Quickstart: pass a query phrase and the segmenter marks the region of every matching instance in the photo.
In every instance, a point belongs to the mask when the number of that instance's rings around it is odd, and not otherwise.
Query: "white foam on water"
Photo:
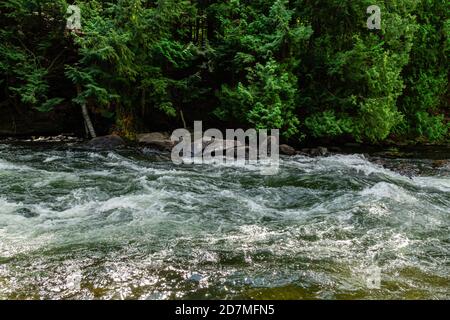
[[[43,163],[49,163],[54,162],[59,160],[63,160],[64,158],[60,156],[49,156],[51,157],[46,157],[43,161]]]
[[[17,165],[5,160],[0,159],[0,170],[22,170],[31,170],[31,168],[27,166],[23,165]]]
[[[282,161],[289,166],[294,166],[307,172],[321,172],[325,171],[327,172],[331,171],[339,173],[343,170],[350,170],[355,171],[358,173],[362,173],[367,176],[375,173],[388,175],[389,176],[399,177],[400,175],[371,162],[366,159],[363,155],[355,154],[351,155],[335,155],[324,157],[311,158],[303,156],[298,156]]]
[[[163,214],[162,207],[164,204],[164,200],[171,196],[163,190],[153,190],[151,194],[142,194],[122,196],[112,198],[106,201],[101,203],[96,206],[96,212],[102,212],[111,211],[119,209],[128,209],[132,210],[134,218],[140,217],[151,218],[152,215],[158,215]]]
[[[41,188],[46,187],[53,183],[61,182],[65,182],[74,183],[80,181],[80,177],[77,174],[64,172],[52,172],[46,175],[37,182],[32,185],[35,188]]]
[[[383,203],[374,203],[376,204],[372,204],[367,207],[368,213],[373,216],[381,216],[379,217],[387,216],[391,214],[391,212],[387,206]]]
[[[35,251],[41,248],[48,247],[49,243],[51,243],[54,238],[54,234],[37,235],[30,230],[34,230],[32,225],[27,222],[25,218],[21,219],[9,219],[9,225],[5,227],[0,228],[0,245],[0,257],[6,258],[13,257],[17,255]]]
[[[373,186],[365,189],[360,192],[360,196],[367,197],[378,199],[388,198],[398,202],[415,202],[418,200],[414,196],[410,195],[407,191],[400,187],[391,183],[383,182],[379,182]]]
[[[122,172],[125,169],[132,171],[140,175],[151,174],[160,175],[173,174],[171,175],[183,174],[183,172],[179,172],[174,169],[160,169],[153,166],[145,166],[138,162],[121,156],[114,153],[109,153],[107,159],[106,157],[107,162],[103,162],[106,167],[113,168]]]
[[[16,203],[13,203],[8,201],[2,197],[0,197],[0,216],[3,215],[7,215],[13,213],[19,206],[20,208],[20,204]]]
[[[436,189],[443,192],[450,192],[450,177],[413,177],[412,180],[414,184],[415,185],[422,188],[429,188]]]

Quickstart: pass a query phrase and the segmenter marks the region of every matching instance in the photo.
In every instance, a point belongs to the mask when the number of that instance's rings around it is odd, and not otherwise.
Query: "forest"
[[[351,141],[375,144],[387,142],[415,144],[420,143],[448,143],[450,135],[450,113],[448,87],[450,36],[449,2],[445,0],[224,0],[91,0],[87,1],[45,0],[1,0],[0,6],[0,110],[4,115],[16,110],[36,110],[40,113],[49,113],[56,109],[67,108],[79,118],[83,105],[91,116],[95,128],[133,140],[137,133],[158,128],[169,129],[192,126],[194,120],[202,120],[212,128],[279,128],[284,140],[299,143],[306,141]],[[381,30],[370,30],[367,26],[367,7],[377,5],[381,10]],[[67,30],[68,6],[73,4],[80,8],[81,26],[80,30]]]

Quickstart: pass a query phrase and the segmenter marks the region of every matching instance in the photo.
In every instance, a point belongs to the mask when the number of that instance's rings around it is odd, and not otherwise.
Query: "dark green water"
[[[40,299],[58,298],[75,299],[175,299],[206,298],[339,299],[344,298],[367,299],[379,298],[450,299],[449,286],[450,167],[448,162],[435,162],[426,159],[388,160],[387,169],[357,154],[315,158],[298,157],[282,159],[280,174],[268,177],[259,176],[259,167],[193,166],[177,166],[153,156],[130,151],[97,153],[61,147],[36,148],[0,144],[0,299],[13,298]],[[380,286],[375,288],[368,284],[375,267],[379,272]],[[409,176],[401,174],[405,167],[411,168]]]

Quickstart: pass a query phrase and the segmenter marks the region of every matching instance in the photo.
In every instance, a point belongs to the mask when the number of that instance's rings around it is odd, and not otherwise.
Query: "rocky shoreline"
[[[370,145],[354,143],[345,143],[340,145],[321,145],[310,147],[296,147],[286,144],[281,144],[279,150],[281,155],[290,156],[301,155],[314,157],[335,154],[359,153],[364,154],[373,154],[390,158],[407,158],[416,156],[423,154],[425,158],[446,158],[450,157],[450,144],[446,145],[435,145],[431,144],[413,145]],[[63,134],[51,136],[41,136],[19,137],[15,136],[5,137],[0,137],[0,143],[11,143],[56,144],[60,143],[73,144],[93,149],[104,150],[111,150],[124,147],[144,147],[162,151],[171,151],[175,144],[170,139],[170,134],[166,132],[152,132],[138,134],[135,141],[129,141],[116,135],[107,135],[88,140],[72,134]]]
[[[345,144],[341,146],[321,146],[297,149],[287,144],[280,144],[280,156],[287,157],[303,156],[308,157],[326,157],[338,155],[360,154],[370,161],[388,169],[408,177],[424,174],[428,172],[450,172],[450,146],[421,146],[409,147],[405,146],[393,147],[386,147],[351,144]],[[131,150],[147,155],[155,155],[160,159],[170,160],[170,152],[175,144],[171,141],[169,133],[159,132],[138,134],[137,141],[128,141],[116,135],[103,136],[88,140],[69,135],[47,136],[35,136],[22,139],[15,137],[0,139],[0,144],[20,144],[42,146],[62,145],[77,149],[97,151]],[[218,151],[225,151],[231,148],[238,149],[239,145],[222,140],[214,142],[219,146]],[[427,160],[422,166],[413,165],[406,160],[412,158]],[[203,149],[209,144],[203,142]]]
[[[93,148],[104,149],[112,149],[124,146],[144,146],[154,148],[163,151],[170,151],[175,144],[170,139],[170,134],[165,132],[138,133],[136,141],[129,141],[117,135],[107,135],[88,140],[72,134],[64,134],[49,136],[32,136],[26,137],[8,136],[0,137],[0,143],[32,143],[36,144],[65,143],[73,143],[84,144]],[[400,144],[398,145],[374,145],[354,143],[345,143],[341,145],[320,145],[312,147],[296,147],[286,144],[280,144],[280,154],[290,156],[299,155],[320,156],[324,156],[335,153],[347,153],[346,150],[366,150],[370,152],[383,150],[386,156],[391,157],[399,156],[404,157],[408,156],[407,150],[428,149],[441,149],[450,152],[450,144],[429,144],[407,145]]]

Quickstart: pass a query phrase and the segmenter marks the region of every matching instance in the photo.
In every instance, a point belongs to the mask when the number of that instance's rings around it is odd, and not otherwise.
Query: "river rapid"
[[[261,176],[258,166],[195,165],[175,165],[163,156],[150,150],[131,150],[96,152],[65,145],[47,147],[0,143],[0,299],[348,299],[449,299],[450,259],[450,161],[414,158],[405,159],[370,157],[357,153],[314,158],[299,156],[282,158],[279,175]],[[449,153],[440,160],[450,159]]]

